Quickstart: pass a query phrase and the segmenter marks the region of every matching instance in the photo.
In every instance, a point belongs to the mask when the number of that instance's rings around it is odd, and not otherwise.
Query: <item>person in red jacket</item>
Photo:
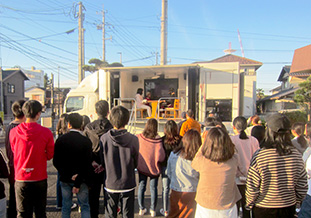
[[[54,141],[52,132],[47,128],[41,126],[37,122],[40,117],[42,109],[42,105],[37,100],[30,100],[25,103],[22,108],[24,114],[26,118],[25,122],[12,129],[9,137],[12,150],[14,157],[15,179],[15,188],[18,217],[32,217],[34,209],[36,217],[46,217],[47,187],[47,161],[53,158],[54,152]]]

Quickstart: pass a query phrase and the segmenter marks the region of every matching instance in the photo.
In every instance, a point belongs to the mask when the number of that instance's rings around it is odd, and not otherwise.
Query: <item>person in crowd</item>
[[[136,187],[135,174],[135,169],[138,163],[139,147],[139,142],[136,136],[128,132],[125,128],[129,120],[129,111],[122,106],[116,106],[111,110],[110,117],[110,121],[114,128],[110,130],[100,138],[100,141],[103,149],[101,155],[102,164],[105,169],[106,175],[104,184],[105,185],[107,204],[105,207],[105,216],[111,218],[117,217],[118,202],[121,201],[122,209],[122,213],[123,217],[134,218],[134,212],[135,188]]]
[[[151,108],[143,103],[143,99],[144,101],[142,94],[143,94],[143,90],[142,88],[138,88],[137,91],[135,98],[136,103],[136,107],[138,108],[142,108],[147,110],[148,117],[151,117]]]
[[[91,123],[90,119],[87,115],[83,115],[82,118],[81,132],[82,131],[84,131],[85,127],[90,123]]]
[[[1,218],[5,218],[7,217],[6,204],[5,187],[2,181],[0,181],[0,216]],[[0,149],[0,178],[7,178],[9,177],[9,173],[8,170],[7,165],[4,159],[4,155]]]
[[[104,175],[103,168],[101,164],[100,153],[100,137],[111,129],[113,128],[107,117],[109,113],[109,106],[108,102],[104,100],[99,100],[95,105],[95,109],[98,119],[86,125],[84,129],[84,135],[88,137],[92,142],[92,161],[93,171],[90,176],[91,176],[91,181],[89,189],[89,201],[91,214],[91,218],[98,218],[99,212],[99,203],[100,195],[104,179]],[[104,204],[106,204],[106,200],[104,200]]]
[[[91,162],[92,152],[92,142],[87,137],[82,135],[81,129],[82,121],[82,116],[77,113],[68,114],[68,126],[69,132],[58,138],[55,143],[55,149],[53,163],[59,174],[63,201],[62,202],[62,218],[70,218],[73,194],[77,195],[78,200],[81,210],[81,218],[90,218],[90,209],[88,200],[89,196],[88,189],[88,185],[89,175],[92,170]]]
[[[305,197],[307,190],[307,176],[301,155],[297,149],[295,149],[291,142],[290,135],[290,122],[286,115],[277,113],[270,116],[267,120],[267,128],[265,138],[263,142],[263,147],[255,152],[250,165],[247,178],[246,187],[246,207],[252,210],[253,218],[270,217],[280,217],[285,218],[294,217],[296,204],[301,202]]]
[[[30,100],[25,102],[22,108],[24,114],[27,120],[11,130],[9,138],[14,158],[15,180],[15,192],[18,217],[32,217],[33,211],[34,210],[36,217],[46,217],[47,189],[47,161],[53,158],[54,152],[54,140],[52,132],[47,128],[43,127],[37,123],[40,117],[42,109],[41,103],[35,100]]]
[[[307,160],[311,153],[311,122],[309,122],[311,121],[307,122],[305,126],[306,136],[308,144],[308,146],[304,153],[303,154],[302,158],[303,158],[304,163],[306,163]]]
[[[226,218],[224,217],[237,218],[237,212],[238,214],[236,202],[241,199],[241,196],[235,181],[238,165],[238,156],[235,151],[235,145],[233,144],[227,131],[220,127],[214,127],[209,130],[203,145],[197,153],[192,163],[192,167],[199,172],[200,177],[198,185],[196,199],[197,205],[195,217],[198,218]]]
[[[186,112],[182,112],[181,115],[182,120],[177,124],[178,128],[178,133],[180,133],[180,129],[181,129],[183,123],[187,120],[186,117]]]
[[[167,162],[171,152],[175,150],[179,145],[181,141],[181,137],[179,134],[177,125],[174,120],[170,120],[165,123],[164,130],[163,145],[165,152],[165,158],[163,162],[161,163],[162,167],[162,191],[163,207],[160,211],[161,214],[166,217],[168,216],[168,212],[170,185],[170,180],[167,175]]]
[[[170,208],[168,217],[182,217],[187,218],[194,217],[196,205],[195,198],[199,177],[199,173],[192,168],[191,165],[193,159],[196,153],[201,145],[201,139],[200,134],[195,130],[191,129],[186,132],[179,147],[178,147],[169,155],[167,170],[167,174],[171,181],[170,186],[171,190],[170,201]]]
[[[193,129],[197,130],[201,135],[201,126],[199,122],[194,119],[194,113],[192,109],[188,109],[188,110],[186,114],[186,118],[187,120],[183,123],[180,131],[180,135],[183,136],[188,130]]]
[[[258,140],[259,144],[260,145],[264,138],[265,134],[265,127],[261,125],[257,125],[259,126],[254,126],[251,131],[251,136],[255,137]]]
[[[245,209],[245,197],[246,179],[249,166],[253,155],[259,148],[259,142],[255,137],[246,135],[245,130],[247,127],[247,120],[242,116],[237,116],[233,121],[233,131],[235,135],[230,137],[237,151],[239,160],[238,168],[236,176],[236,182],[242,198],[237,204],[238,208],[242,207],[243,214],[243,218],[250,218],[250,211]]]
[[[139,151],[138,164],[137,169],[139,173],[139,182],[138,197],[139,211],[139,215],[143,215],[148,211],[145,207],[144,201],[144,197],[146,189],[147,179],[150,178],[150,184],[151,202],[150,211],[151,217],[155,217],[156,213],[157,200],[158,194],[157,189],[158,183],[158,179],[161,173],[161,164],[165,159],[165,151],[162,144],[162,138],[158,134],[158,125],[157,120],[152,118],[148,120],[142,133],[137,135],[139,142]]]
[[[292,139],[292,143],[297,149],[302,155],[307,148],[308,146],[308,143],[304,135],[305,129],[305,124],[301,122],[297,122],[293,124],[291,129],[292,135],[295,137]]]
[[[6,153],[8,159],[9,175],[9,197],[8,210],[7,212],[8,218],[16,218],[17,213],[16,208],[15,188],[15,184],[14,163],[14,158],[9,138],[10,132],[11,130],[20,124],[25,121],[25,117],[22,108],[25,102],[25,100],[18,100],[13,103],[11,109],[14,117],[14,121],[10,122],[6,129],[5,141],[5,145]]]
[[[261,126],[260,122],[259,124],[260,120],[260,117],[257,115],[255,115],[251,117],[250,116],[249,123],[250,126],[248,127],[247,128],[245,131],[247,135],[251,135],[251,131],[254,126]]]
[[[68,114],[62,114],[60,117],[56,126],[56,131],[57,137],[61,137],[60,136],[67,133],[68,131],[67,123]]]
[[[216,126],[220,127],[224,127],[223,126],[222,122],[218,121],[216,117],[206,117],[204,124],[204,127],[202,135],[202,142],[204,143],[206,136],[209,130],[210,129]]]

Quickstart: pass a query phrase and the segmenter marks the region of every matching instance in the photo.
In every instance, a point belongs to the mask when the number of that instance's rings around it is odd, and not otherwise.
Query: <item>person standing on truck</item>
[[[138,88],[137,91],[137,93],[135,97],[136,105],[137,108],[142,108],[147,110],[148,116],[149,117],[151,117],[151,111],[150,107],[144,104],[143,101],[144,100],[142,94],[143,94],[143,90],[142,88]]]
[[[99,140],[102,135],[112,129],[113,127],[107,118],[109,111],[109,106],[108,102],[104,100],[99,100],[95,105],[95,109],[97,116],[98,114],[98,119],[87,125],[84,130],[84,134],[92,141],[92,165],[94,170],[91,174],[91,180],[89,194],[89,201],[91,214],[91,218],[98,218],[99,210],[99,201],[101,190],[103,184],[104,176],[103,168],[101,164],[99,155],[100,149]]]

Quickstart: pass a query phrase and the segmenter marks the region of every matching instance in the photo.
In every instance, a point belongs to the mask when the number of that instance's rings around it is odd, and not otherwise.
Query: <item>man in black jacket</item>
[[[89,176],[92,170],[91,162],[92,152],[92,142],[79,131],[82,124],[82,116],[77,113],[73,113],[68,116],[68,125],[69,133],[64,134],[56,140],[53,164],[59,172],[63,199],[62,204],[62,217],[70,218],[73,192],[76,194],[81,208],[81,217],[89,217],[90,213],[88,185],[89,183]]]
[[[104,100],[99,100],[95,105],[95,109],[98,116],[98,119],[88,124],[85,128],[84,133],[92,142],[92,161],[93,171],[91,174],[91,181],[89,193],[89,200],[91,212],[91,218],[98,218],[99,210],[99,200],[103,182],[104,180],[104,174],[102,165],[100,163],[100,158],[99,154],[100,150],[99,140],[101,136],[109,130],[113,128],[113,127],[107,118],[109,111],[109,106],[108,102]]]

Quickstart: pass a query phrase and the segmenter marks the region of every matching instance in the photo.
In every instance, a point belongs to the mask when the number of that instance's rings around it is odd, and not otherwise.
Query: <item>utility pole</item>
[[[122,65],[122,52],[118,52],[116,53],[120,54],[120,62]]]
[[[159,64],[163,65],[166,65],[167,63],[167,10],[168,0],[162,0],[162,9],[161,26],[161,63]]]
[[[54,110],[54,75],[55,74],[51,73],[51,81],[50,85],[51,89],[51,109],[52,113],[51,111],[52,128],[52,132],[54,132],[54,119],[55,115]]]
[[[105,50],[105,39],[106,41],[105,36],[105,15],[104,6],[103,4],[102,19],[102,37],[103,43],[102,41],[103,45],[102,44],[103,48],[103,59],[104,63],[106,61],[105,54],[106,53]]]
[[[83,25],[84,15],[83,10],[85,10],[84,6],[83,6],[82,2],[79,2],[79,12],[78,16],[79,20],[78,22],[79,26],[79,44],[78,49],[79,49],[78,53],[79,53],[78,57],[79,61],[78,67],[79,73],[78,83],[79,83],[83,80],[85,76],[85,71],[84,73],[83,66],[85,65],[84,56],[84,31]]]
[[[3,91],[4,93],[3,82],[3,76],[2,67],[0,64],[0,78],[1,82],[0,80],[1,91],[0,89],[1,93],[0,100],[1,102],[0,115],[3,121],[4,118],[2,116],[4,113],[4,95]]]
[[[58,65],[58,116],[60,119],[60,68]]]

